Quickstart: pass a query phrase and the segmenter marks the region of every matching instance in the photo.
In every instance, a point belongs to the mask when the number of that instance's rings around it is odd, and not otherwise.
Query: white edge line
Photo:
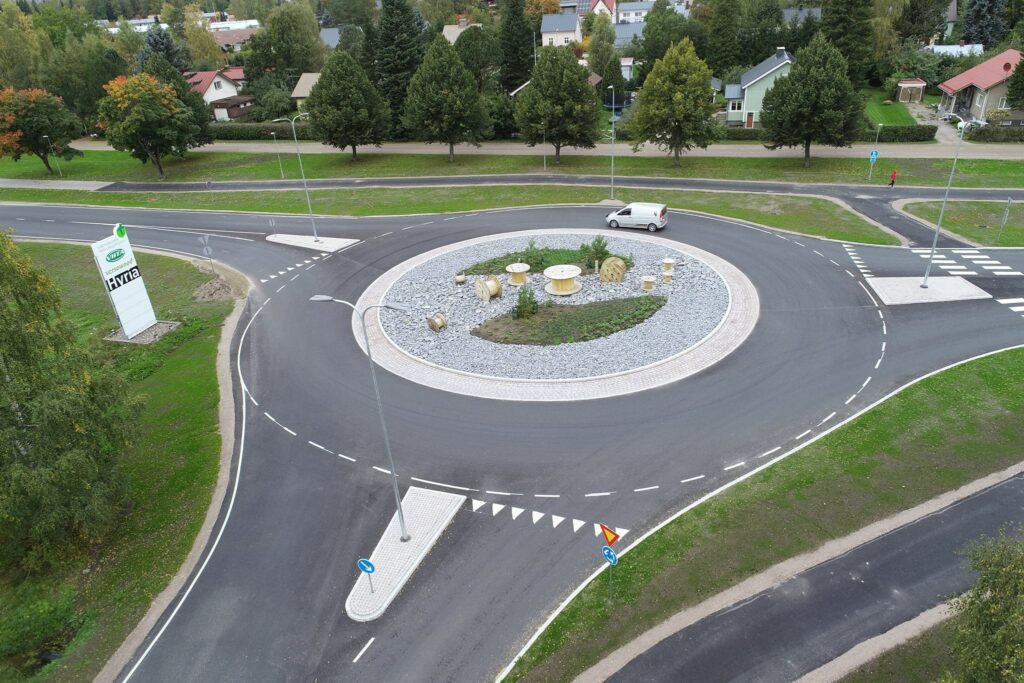
[[[121,683],[127,683],[146,658],[172,621],[200,578],[214,553],[229,521],[238,490],[242,470],[246,433],[246,406],[245,401],[241,401],[242,422],[240,435],[238,463],[230,499],[221,526],[202,563],[199,567],[188,586],[164,623],[125,677]],[[241,354],[245,338],[249,330],[259,313],[263,310],[262,305],[251,317],[241,335],[237,350],[236,361],[236,370],[243,392],[248,393],[241,371]]]
[[[912,386],[935,375],[964,364],[1003,352],[1024,348],[1024,344],[1019,344],[988,352],[959,361],[935,370],[910,381],[824,431],[819,433],[810,440],[793,448],[774,459],[744,473],[679,510],[635,539],[618,553],[619,558],[625,555],[651,536],[686,513],[778,462],[823,438],[836,430],[857,419],[862,415]],[[544,621],[512,660],[497,676],[495,680],[499,682],[505,678],[516,664],[543,632],[583,589],[603,573],[610,566],[603,561],[598,568],[575,588]]]
[[[871,293],[869,289],[868,289],[862,281],[858,281],[858,283],[864,290],[868,295],[871,300],[876,307],[879,307],[879,305],[875,298]]]
[[[426,484],[448,488],[456,490],[475,492],[480,491],[477,489],[453,485],[414,477],[410,477],[411,480]]]
[[[363,647],[352,661],[352,663],[357,663],[362,656],[374,641],[376,637],[371,637],[367,643]]]

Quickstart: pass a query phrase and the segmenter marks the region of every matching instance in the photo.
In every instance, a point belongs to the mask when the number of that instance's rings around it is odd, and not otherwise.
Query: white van
[[[664,228],[667,224],[667,205],[650,203],[630,203],[624,207],[606,215],[606,224],[612,228],[624,227],[631,228],[644,228],[652,232]]]

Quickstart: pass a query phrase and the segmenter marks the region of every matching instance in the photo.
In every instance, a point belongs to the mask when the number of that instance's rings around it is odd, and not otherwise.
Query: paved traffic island
[[[640,234],[613,234],[591,230],[539,230],[482,237],[432,250],[392,268],[371,285],[359,300],[358,307],[383,302],[406,310],[386,310],[368,317],[374,360],[393,373],[431,387],[467,395],[510,400],[553,401],[578,400],[626,394],[674,382],[712,365],[739,346],[755,325],[760,307],[755,288],[737,268],[712,254],[665,238]],[[520,287],[530,286],[539,306],[578,306],[650,295],[664,298],[665,304],[648,318],[631,327],[588,341],[547,345],[493,343],[472,333],[485,323],[509,314],[516,304]],[[528,271],[458,276],[478,264],[526,249],[531,239],[538,248],[574,250],[599,235],[606,237],[609,253],[622,255],[631,263],[618,282],[603,281],[593,268],[548,268],[539,273]],[[436,332],[426,321],[443,315],[448,324]],[[512,276],[526,279],[519,287],[509,285]],[[644,278],[654,278],[653,288],[644,288]],[[555,281],[552,295],[544,288]]]

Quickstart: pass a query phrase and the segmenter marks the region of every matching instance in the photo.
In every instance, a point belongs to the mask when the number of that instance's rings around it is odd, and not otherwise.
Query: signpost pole
[[[998,244],[1000,240],[1008,220],[1012,204],[1012,198],[1008,198],[1006,206],[999,231],[994,244]]]

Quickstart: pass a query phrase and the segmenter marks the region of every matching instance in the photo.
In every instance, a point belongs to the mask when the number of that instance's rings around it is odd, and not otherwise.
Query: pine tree
[[[533,32],[524,13],[524,0],[509,0],[503,2],[500,35],[502,59],[501,84],[508,93],[523,85],[530,77],[531,70],[534,66],[535,45]]]
[[[389,104],[392,115],[392,128],[397,136],[405,133],[400,123],[410,81],[418,68],[423,58],[423,24],[406,0],[383,0],[376,50],[376,65],[379,90]]]
[[[743,24],[741,32],[742,40],[742,56],[739,63],[744,64],[758,64],[773,53],[776,47],[786,44],[782,41],[783,21],[783,14],[779,0],[752,0],[747,6],[743,16]]]
[[[410,82],[403,122],[408,130],[415,131],[418,138],[426,141],[447,143],[449,148],[449,162],[454,161],[454,145],[463,142],[477,144],[488,132],[488,117],[472,74],[462,63],[455,49],[443,35],[438,35],[429,48],[420,67]]]
[[[596,16],[593,26],[588,52],[588,67],[602,78],[596,87],[602,92],[606,91],[609,86],[614,86],[615,92],[619,95],[623,95],[625,82],[622,76],[620,57],[614,46],[615,32],[609,17],[603,14]]]
[[[979,43],[988,48],[993,48],[999,44],[1007,33],[1007,27],[1004,22],[1004,16],[1006,12],[1006,0],[969,0],[963,13],[963,39],[968,43]]]
[[[827,0],[822,11],[821,30],[832,45],[836,47],[847,61],[849,79],[857,88],[865,83],[873,54],[874,29],[871,22],[874,16],[873,0]]]
[[[863,128],[863,101],[847,76],[848,66],[840,51],[831,45],[822,33],[818,33],[807,48],[798,52],[789,74],[778,79],[765,95],[762,105],[761,122],[771,142],[766,145],[771,149],[800,146],[804,148],[804,165],[809,167],[811,143],[817,143],[835,147],[850,146]]]
[[[474,77],[477,83],[478,91],[483,92],[496,73],[500,58],[500,51],[498,43],[492,35],[477,26],[471,26],[459,35],[454,45],[461,61]]]
[[[156,23],[146,34],[143,50],[142,64],[152,54],[160,55],[176,69],[183,70],[187,68],[187,60],[183,50],[175,41],[171,34]]]
[[[739,34],[740,29],[741,7],[739,0],[716,0],[713,7],[713,13],[709,30],[707,61],[715,74],[722,74],[740,63],[741,49]]]
[[[343,50],[336,50],[328,60],[304,105],[309,113],[312,131],[326,144],[340,148],[351,147],[353,161],[357,158],[357,145],[380,145],[386,137],[391,116],[386,102],[351,56]]]
[[[631,138],[639,141],[634,146],[635,152],[647,141],[671,153],[678,167],[681,152],[696,146],[705,148],[719,137],[720,127],[715,119],[717,108],[709,85],[711,72],[707,65],[699,59],[690,40],[685,39],[670,49],[662,59],[657,62],[644,84],[627,125]]]
[[[588,82],[588,70],[579,64],[572,50],[565,47],[543,47],[538,50],[538,62],[532,72],[529,85],[516,96],[515,119],[521,137],[530,147],[545,141],[554,147],[556,164],[560,162],[560,152],[563,146],[593,148],[599,136],[597,121],[597,102],[594,90]]]
[[[690,20],[674,10],[667,0],[656,0],[653,6],[646,16],[639,48],[639,64],[635,72],[635,81],[638,87],[642,85],[646,77],[654,66],[657,60],[662,58],[670,47],[685,37],[689,37],[696,47],[699,55],[704,39],[704,25],[695,20]]]

